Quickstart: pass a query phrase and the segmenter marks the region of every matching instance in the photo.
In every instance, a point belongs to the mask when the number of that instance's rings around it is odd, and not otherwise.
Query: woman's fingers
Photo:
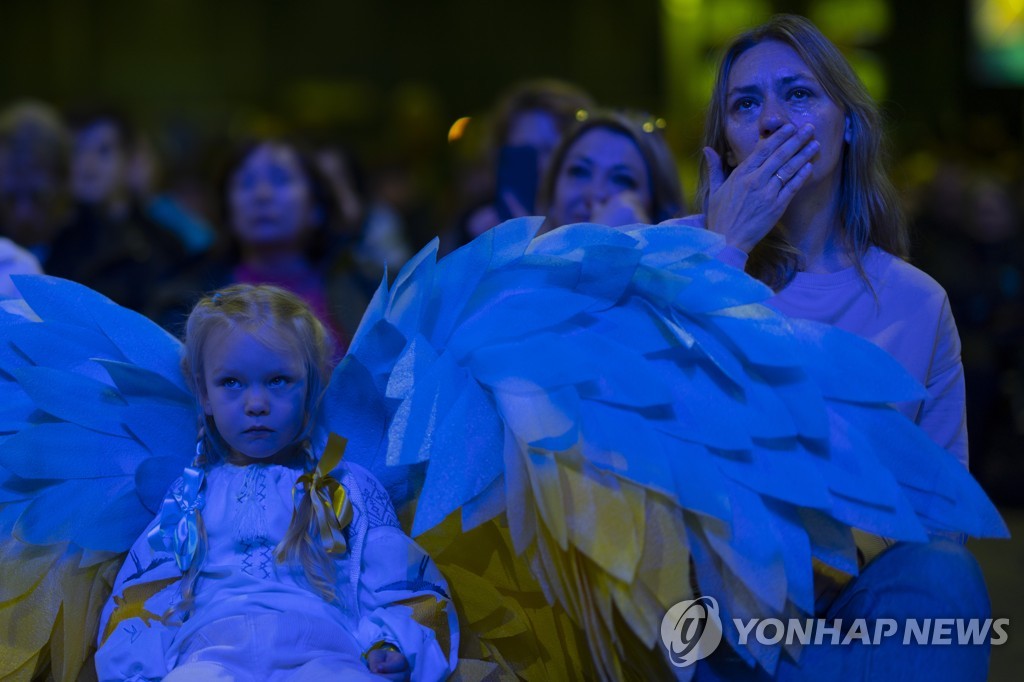
[[[773,175],[786,182],[792,177],[807,163],[813,158],[820,148],[820,144],[813,138],[814,128],[808,124],[800,129],[797,133],[777,148],[776,152],[769,157],[762,167],[762,177],[767,183]]]
[[[703,151],[708,174],[708,181],[710,193],[714,194],[725,180],[725,172],[720,157],[714,149],[710,147],[705,147]]]
[[[812,163],[807,162],[787,181],[782,186],[779,193],[779,200],[787,206],[793,197],[803,186],[810,177],[813,171]]]
[[[710,193],[706,218],[708,228],[724,236],[727,243],[748,252],[764,237],[781,218],[795,195],[809,181],[813,170],[812,163],[820,148],[820,143],[813,139],[815,129],[809,124],[799,127],[787,123],[767,137],[759,141],[752,152],[727,177],[719,156],[711,149],[704,149]]]
[[[799,132],[793,124],[785,124],[768,136],[759,141],[750,155],[736,167],[736,171],[752,171],[756,169],[765,169],[767,162]]]
[[[814,127],[808,124],[800,128],[787,123],[768,137],[760,140],[753,151],[726,177],[720,158],[713,150],[705,149],[710,194],[706,218],[709,229],[724,236],[727,243],[748,252],[764,237],[781,218],[793,197],[811,176],[811,161],[818,152],[820,144],[813,140]]]

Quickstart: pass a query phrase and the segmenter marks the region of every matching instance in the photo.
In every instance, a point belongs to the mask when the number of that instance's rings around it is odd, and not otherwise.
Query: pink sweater
[[[891,354],[928,390],[929,398],[895,406],[920,426],[937,443],[952,453],[967,467],[968,461],[964,373],[961,361],[961,344],[946,293],[938,283],[919,269],[873,246],[863,259],[863,266],[875,295],[854,267],[827,274],[801,272],[767,303],[788,316],[826,323],[868,339]],[[727,246],[717,257],[724,263],[742,269],[748,254]],[[703,215],[670,222],[703,227]]]

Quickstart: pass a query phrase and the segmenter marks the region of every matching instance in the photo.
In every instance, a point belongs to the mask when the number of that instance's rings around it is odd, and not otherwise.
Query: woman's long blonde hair
[[[329,379],[333,348],[330,335],[308,306],[294,294],[274,286],[238,284],[222,289],[202,298],[193,309],[186,323],[182,370],[194,393],[199,421],[196,467],[207,470],[228,460],[230,448],[218,431],[212,417],[206,414],[202,404],[205,389],[204,349],[212,334],[242,329],[274,348],[286,343],[286,350],[299,355],[306,371],[305,421],[299,435],[292,445],[294,456],[308,472],[316,468],[317,458],[314,449],[314,431],[320,401]],[[308,582],[326,599],[335,599],[333,565],[319,539],[310,536],[311,518],[303,518],[296,510],[284,538],[275,550],[278,562],[295,561],[302,565]],[[201,569],[208,540],[200,520],[200,547],[195,555],[201,559],[192,563],[182,579],[182,608],[188,610],[194,596],[195,583]]]

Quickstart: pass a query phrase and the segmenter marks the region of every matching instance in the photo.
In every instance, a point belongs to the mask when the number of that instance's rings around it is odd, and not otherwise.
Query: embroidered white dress
[[[195,604],[183,624],[159,617],[180,600],[179,571],[172,555],[152,550],[146,537],[139,538],[120,572],[101,619],[97,668],[101,680],[319,680],[342,676],[345,680],[375,679],[361,659],[362,653],[381,640],[396,644],[409,660],[414,681],[446,678],[457,659],[457,625],[443,578],[420,548],[400,530],[393,508],[379,483],[358,466],[346,465],[336,474],[351,497],[354,515],[348,530],[349,550],[336,561],[336,601],[327,602],[307,584],[302,567],[276,562],[273,551],[289,525],[293,508],[292,491],[301,470],[275,465],[221,465],[207,472],[202,515],[208,538],[208,553],[195,588]],[[413,619],[414,608],[418,617],[438,631]]]

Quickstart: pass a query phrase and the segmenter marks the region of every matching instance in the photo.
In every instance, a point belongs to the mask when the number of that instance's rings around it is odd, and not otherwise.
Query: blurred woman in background
[[[128,180],[129,167],[134,147],[134,131],[127,118],[112,110],[99,109],[75,113],[68,118],[72,135],[72,149],[70,159],[69,186],[74,205],[69,219],[56,237],[44,265],[46,273],[82,283],[133,310],[142,311],[148,307],[159,286],[184,268],[189,257],[183,243],[147,216],[132,194]]]
[[[262,139],[243,144],[228,162],[220,184],[223,232],[221,243],[215,254],[186,276],[168,285],[155,302],[154,319],[173,331],[178,331],[190,306],[202,293],[234,283],[273,284],[299,295],[331,330],[342,354],[356,328],[348,321],[360,319],[367,299],[356,300],[347,286],[345,300],[332,300],[330,283],[333,277],[346,275],[331,272],[335,254],[331,242],[339,212],[335,196],[316,165],[296,144],[279,140]]]
[[[568,132],[553,153],[538,198],[538,210],[547,217],[546,230],[570,223],[590,222],[614,226],[656,223],[681,215],[685,207],[678,171],[670,149],[655,121],[637,114],[608,110],[590,112]]]

